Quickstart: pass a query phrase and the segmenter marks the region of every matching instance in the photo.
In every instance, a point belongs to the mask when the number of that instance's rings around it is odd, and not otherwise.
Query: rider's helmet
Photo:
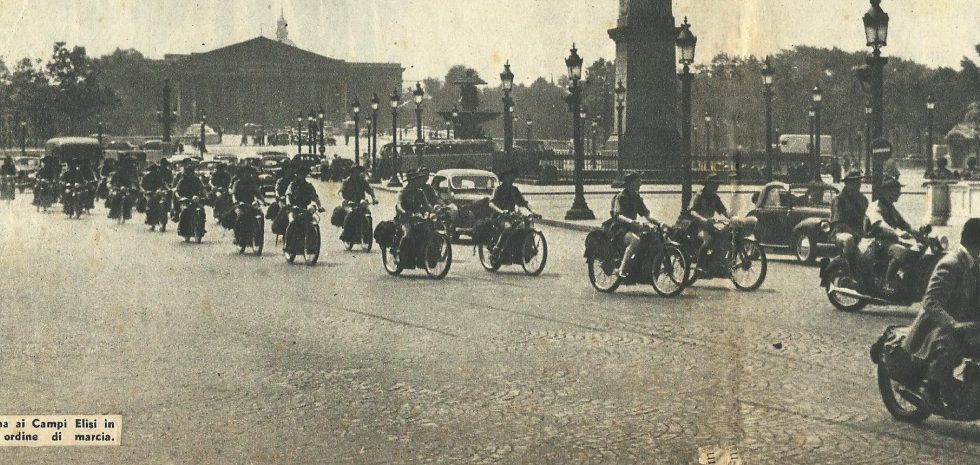
[[[362,166],[358,165],[353,165],[349,170],[349,176],[355,176],[364,172],[364,168]]]
[[[511,166],[506,168],[505,168],[498,173],[498,176],[502,181],[508,178],[512,180],[516,178],[519,174],[519,170],[515,167]]]

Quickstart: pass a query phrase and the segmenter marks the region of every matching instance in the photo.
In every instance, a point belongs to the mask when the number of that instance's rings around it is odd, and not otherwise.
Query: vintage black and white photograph
[[[9,464],[808,464],[958,464],[980,462],[980,6],[966,0],[0,0],[0,463]]]

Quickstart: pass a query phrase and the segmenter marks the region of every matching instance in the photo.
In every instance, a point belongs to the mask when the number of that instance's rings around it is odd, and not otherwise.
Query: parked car
[[[759,220],[754,234],[765,248],[791,251],[801,263],[813,264],[818,256],[824,256],[832,254],[835,248],[831,234],[831,229],[829,221],[832,201],[840,193],[836,187],[823,183],[789,184],[774,181],[764,186],[761,191],[753,195],[754,208],[747,214]]]
[[[146,140],[141,146],[141,150],[162,150],[163,141],[159,140]]]
[[[196,171],[202,181],[205,185],[209,185],[210,179],[217,167],[220,162],[216,160],[207,160],[201,162],[196,169]]]
[[[106,150],[130,151],[138,149],[137,147],[129,142],[125,141],[111,141],[105,146]]]
[[[220,154],[214,154],[212,159],[217,162],[223,162],[230,165],[238,164],[239,157],[233,154],[223,153]]]
[[[40,167],[40,157],[36,156],[21,156],[14,159],[15,166],[18,173],[17,184],[20,192],[24,192],[27,189],[33,189],[37,172]]]
[[[473,169],[447,169],[436,172],[430,180],[430,184],[440,196],[445,201],[454,205],[458,208],[458,212],[453,219],[453,223],[456,233],[455,239],[462,235],[471,236],[474,225],[477,221],[490,217],[492,212],[489,206],[489,199],[499,182],[497,176],[489,171]]]

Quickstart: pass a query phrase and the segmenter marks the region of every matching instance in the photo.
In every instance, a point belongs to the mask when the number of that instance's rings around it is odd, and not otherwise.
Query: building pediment
[[[193,67],[199,65],[210,67],[219,66],[250,66],[263,65],[315,67],[319,68],[336,67],[344,64],[344,61],[327,57],[308,51],[265,37],[257,37],[253,39],[219,48],[205,53],[193,54],[179,61],[179,65]]]

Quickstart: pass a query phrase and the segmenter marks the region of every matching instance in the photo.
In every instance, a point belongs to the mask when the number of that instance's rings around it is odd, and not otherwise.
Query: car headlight
[[[949,248],[949,241],[947,237],[946,236],[942,236],[939,240],[943,250],[948,250]]]
[[[831,224],[827,221],[822,221],[819,226],[821,231],[826,234],[830,233],[832,228],[831,229]]]

